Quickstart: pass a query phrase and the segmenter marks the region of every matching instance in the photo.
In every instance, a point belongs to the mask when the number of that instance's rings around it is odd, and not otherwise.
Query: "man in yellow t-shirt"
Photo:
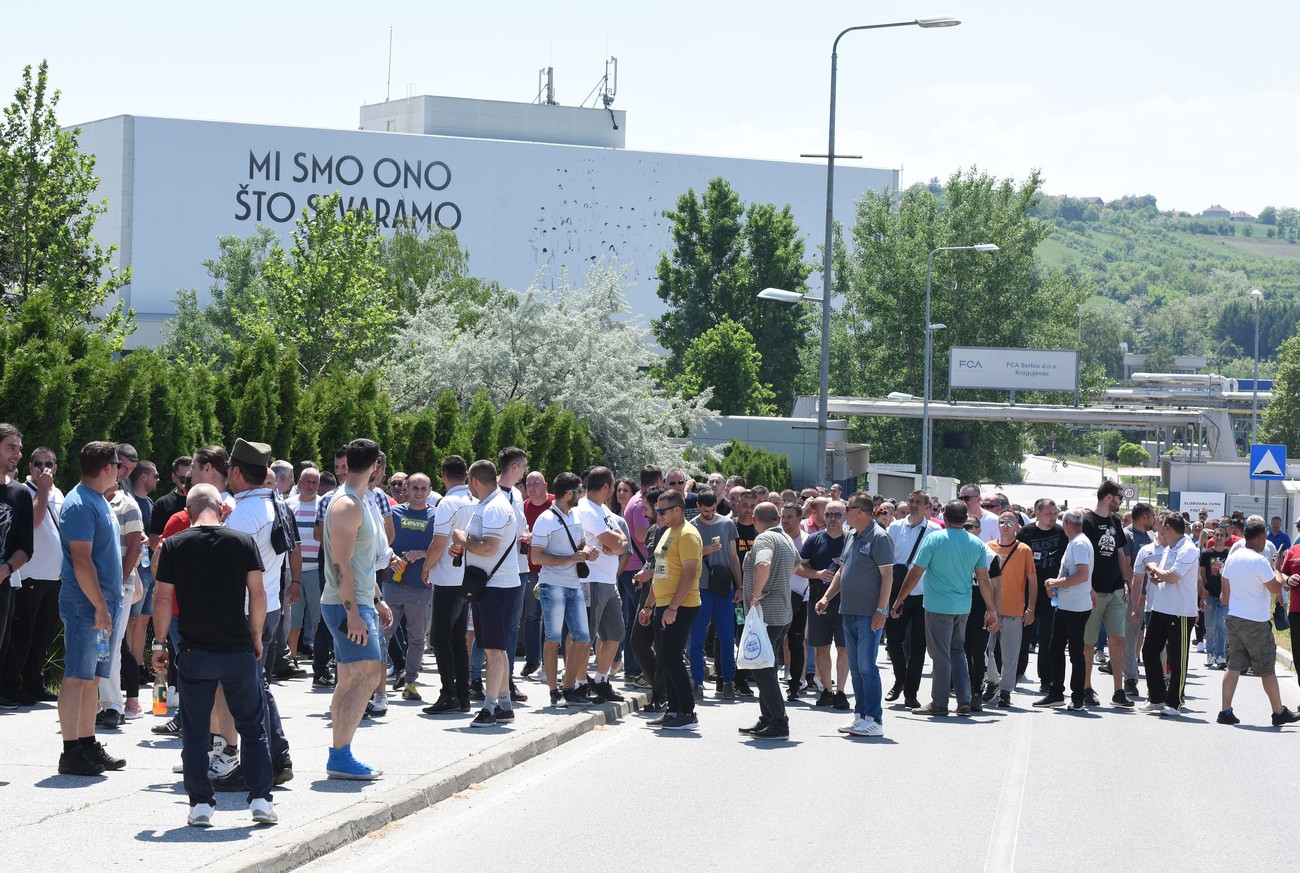
[[[655,506],[656,522],[665,532],[660,538],[655,551],[655,567],[652,589],[655,607],[652,622],[656,637],[656,647],[667,688],[667,707],[664,717],[650,723],[667,730],[696,730],[699,724],[694,711],[694,697],[684,651],[701,604],[699,582],[703,544],[698,530],[685,519],[685,499],[680,491],[671,489],[663,492]]]

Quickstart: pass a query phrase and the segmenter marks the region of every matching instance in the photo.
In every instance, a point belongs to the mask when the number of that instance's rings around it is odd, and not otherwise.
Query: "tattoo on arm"
[[[345,601],[343,605],[346,610],[351,610],[353,607],[353,603],[350,601]]]
[[[338,562],[333,562],[331,566],[336,579],[339,579],[342,575],[342,567]]]

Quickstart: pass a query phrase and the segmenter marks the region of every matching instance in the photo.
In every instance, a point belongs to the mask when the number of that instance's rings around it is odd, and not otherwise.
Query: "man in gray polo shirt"
[[[880,643],[889,609],[893,580],[894,549],[892,541],[884,529],[872,521],[873,502],[869,494],[859,492],[851,496],[846,503],[847,523],[855,532],[846,538],[841,564],[825,594],[815,607],[820,614],[825,612],[831,599],[838,593],[841,597],[840,610],[844,626],[846,648],[854,690],[854,720],[840,731],[860,736],[883,736],[882,719],[882,688],[877,658]]]

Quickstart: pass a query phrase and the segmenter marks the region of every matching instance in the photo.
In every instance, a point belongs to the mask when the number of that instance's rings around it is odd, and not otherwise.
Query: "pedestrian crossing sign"
[[[1250,479],[1257,480],[1280,481],[1286,478],[1286,445],[1252,444],[1250,454]]]

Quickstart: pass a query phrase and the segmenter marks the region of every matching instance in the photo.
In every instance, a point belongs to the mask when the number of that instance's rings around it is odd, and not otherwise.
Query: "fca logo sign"
[[[970,369],[982,369],[982,362],[975,360],[959,360],[959,368]]]

